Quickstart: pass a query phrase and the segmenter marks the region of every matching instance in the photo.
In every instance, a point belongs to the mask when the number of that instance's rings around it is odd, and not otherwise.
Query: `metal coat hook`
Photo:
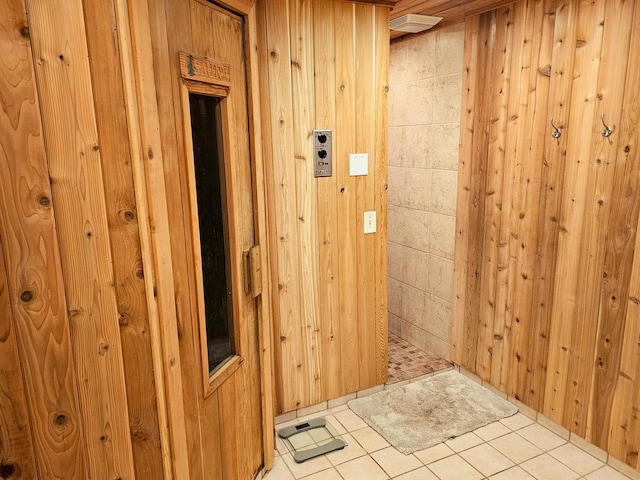
[[[601,116],[602,123],[605,128],[601,131],[601,135],[604,137],[609,137],[613,132],[613,131],[605,122],[604,117],[604,113],[602,113]]]
[[[561,135],[562,134],[561,129],[554,125],[553,120],[551,117],[550,122],[551,125],[554,129],[555,130],[551,133],[552,137],[558,139]]]

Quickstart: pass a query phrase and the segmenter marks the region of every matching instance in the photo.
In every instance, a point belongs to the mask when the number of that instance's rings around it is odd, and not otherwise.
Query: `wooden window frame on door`
[[[236,282],[232,291],[232,343],[235,353],[210,373],[209,366],[203,277],[195,170],[195,162],[192,138],[191,113],[189,95],[192,93],[214,97],[221,99],[225,182],[230,190],[233,184],[230,145],[232,102],[229,101],[231,79],[229,67],[211,60],[180,53],[180,59],[182,83],[182,104],[185,153],[185,159],[187,163],[187,185],[189,197],[189,222],[193,256],[197,302],[198,327],[204,399],[209,396],[237,371],[244,361],[241,342],[239,306],[241,302],[237,295],[244,293],[238,287],[242,282]],[[241,255],[235,247],[236,233],[234,218],[230,213],[228,217],[228,240],[231,260],[232,278],[242,278],[242,274],[236,267],[233,259]],[[228,212],[234,212],[233,199],[225,187],[225,199]]]

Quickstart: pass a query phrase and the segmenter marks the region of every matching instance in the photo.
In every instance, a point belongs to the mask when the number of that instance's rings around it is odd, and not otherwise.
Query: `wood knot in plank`
[[[148,159],[151,160],[154,158],[154,153],[152,149],[150,148],[149,147],[147,154]]]
[[[50,207],[51,200],[45,195],[42,195],[38,200],[39,204],[43,207],[46,208]]]
[[[101,356],[105,356],[109,349],[109,345],[105,343],[101,343],[103,344],[100,344],[98,352],[99,355]]]
[[[586,45],[587,42],[585,40],[581,39],[577,39],[576,44],[576,48],[581,48]]]
[[[20,34],[23,38],[28,39],[30,39],[30,32],[28,27],[26,26],[22,26],[20,29]]]
[[[119,319],[118,319],[120,328],[121,327],[127,327],[129,324],[129,316],[128,314],[124,312],[120,312],[119,315]]]
[[[640,304],[640,299],[639,299],[636,297],[629,297],[629,301],[630,301],[635,304],[637,305]]]
[[[291,60],[291,65],[301,70],[302,68],[302,67],[299,62],[295,60]]]
[[[1,464],[0,462],[0,478],[4,480],[7,479],[7,480],[11,478],[11,477],[15,475],[17,470],[15,465],[11,463],[6,463],[2,462]]]
[[[68,422],[68,417],[64,414],[58,414],[54,417],[53,421],[56,426],[63,426],[67,424]]]
[[[549,77],[551,77],[551,65],[549,64],[546,65],[538,68],[538,72],[542,75]]]
[[[31,302],[33,300],[34,296],[33,292],[30,290],[26,290],[21,293],[20,298],[22,302],[27,303]]]

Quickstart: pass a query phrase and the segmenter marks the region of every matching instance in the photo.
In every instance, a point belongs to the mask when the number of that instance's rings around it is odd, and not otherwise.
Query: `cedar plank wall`
[[[271,243],[277,402],[279,411],[289,411],[383,383],[386,379],[386,208],[388,35],[389,8],[329,0],[274,0],[258,3],[259,46],[263,91],[262,99],[263,125]],[[331,129],[333,133],[333,177],[313,178],[313,129]],[[349,177],[348,153],[369,153],[369,175],[361,177]],[[363,212],[376,209],[377,213],[377,234],[363,235]]]
[[[456,363],[639,470],[640,427],[636,418],[640,404],[640,254],[640,239],[637,235],[640,207],[638,139],[640,130],[640,2],[629,0],[539,0],[524,1],[467,19],[456,246],[453,357]],[[601,113],[614,132],[609,138],[602,137]],[[550,117],[563,133],[559,139],[551,137]]]
[[[0,39],[3,49],[0,78],[8,80],[0,85],[3,110],[0,142],[1,190],[0,229],[9,289],[0,288],[3,307],[9,297],[13,313],[1,316],[4,322],[15,322],[15,337],[10,323],[0,328],[3,352],[11,353],[11,343],[17,341],[25,388],[12,388],[7,401],[13,406],[28,406],[31,433],[17,410],[2,408],[2,415],[14,415],[14,425],[2,421],[0,437],[7,427],[18,429],[0,449],[3,475],[10,475],[8,461],[20,478],[52,477],[59,478],[163,478],[163,472],[149,331],[124,104],[113,2],[71,2],[61,5],[30,1],[0,1]],[[33,436],[33,453],[26,445],[24,435]],[[5,366],[3,353],[3,375],[10,375],[12,362]]]

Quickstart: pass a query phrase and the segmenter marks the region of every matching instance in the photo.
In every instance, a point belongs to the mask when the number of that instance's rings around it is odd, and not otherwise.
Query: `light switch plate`
[[[372,233],[376,233],[376,211],[365,211],[364,214],[364,234]]]
[[[355,153],[350,155],[350,176],[360,176],[368,174],[368,153]]]

